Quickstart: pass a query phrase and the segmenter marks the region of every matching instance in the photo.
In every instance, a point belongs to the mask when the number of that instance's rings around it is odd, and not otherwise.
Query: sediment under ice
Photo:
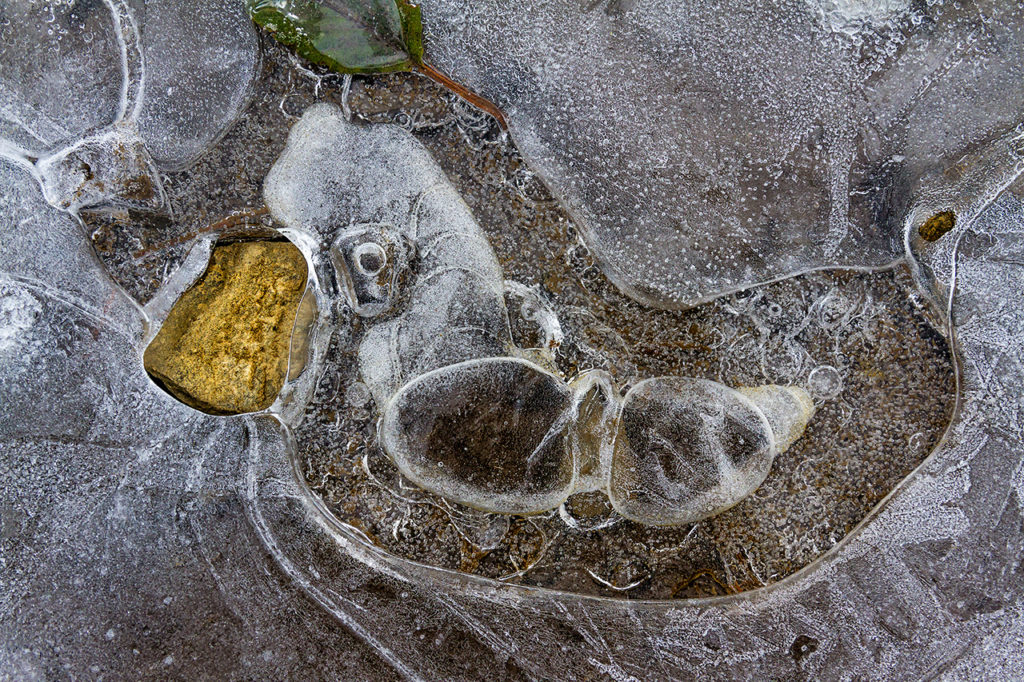
[[[59,376],[91,383],[93,389],[44,394],[68,420],[4,420],[2,506],[4,670],[25,678],[61,668],[130,676],[142,667],[185,672],[194,649],[242,643],[203,666],[222,675],[288,676],[309,669],[314,659],[368,671],[381,664],[377,656],[411,678],[458,677],[466,664],[465,648],[447,646],[453,640],[472,644],[474,672],[502,676],[512,665],[532,676],[580,679],[608,674],[643,676],[655,665],[664,677],[757,677],[792,669],[795,642],[815,651],[800,658],[803,673],[823,676],[839,667],[853,675],[922,676],[941,668],[954,678],[992,670],[994,650],[1005,655],[997,664],[1012,672],[1019,663],[1020,583],[1011,567],[1019,562],[1024,504],[1018,431],[1021,321],[1009,305],[1019,290],[1024,204],[1007,195],[963,236],[960,249],[928,253],[928,264],[941,273],[956,261],[959,282],[953,312],[964,358],[964,407],[951,436],[865,527],[822,564],[751,599],[633,603],[517,588],[397,561],[324,520],[293,471],[277,430],[266,417],[209,417],[185,408],[148,383],[137,356],[142,334],[135,306],[103,276],[96,260],[79,263],[79,274],[97,288],[69,294],[24,279],[13,263],[33,261],[43,243],[67,253],[88,252],[83,234],[43,222],[33,229],[42,241],[15,243],[4,266],[3,351],[24,352],[29,370],[45,376],[48,362],[63,362]],[[5,354],[3,400],[25,416],[36,408],[40,387],[10,381]],[[43,259],[33,277],[58,278],[70,263]],[[57,651],[39,641],[74,641],[74,651]],[[83,332],[68,346],[68,321]],[[583,642],[562,649],[568,636]]]

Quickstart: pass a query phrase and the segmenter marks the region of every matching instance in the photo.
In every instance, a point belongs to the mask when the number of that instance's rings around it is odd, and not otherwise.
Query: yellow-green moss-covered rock
[[[177,398],[198,409],[215,414],[231,414],[255,411],[269,407],[281,389],[288,371],[290,339],[307,280],[307,265],[300,251],[292,243],[281,241],[220,244],[214,248],[207,271],[175,304],[159,332],[144,354],[146,370]]]

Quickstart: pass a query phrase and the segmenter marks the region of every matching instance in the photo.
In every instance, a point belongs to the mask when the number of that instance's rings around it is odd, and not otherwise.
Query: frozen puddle
[[[235,1],[12,4],[0,24],[0,462],[0,564],[5,585],[3,670],[16,677],[162,677],[286,678],[343,669],[372,678],[384,661],[409,679],[825,677],[838,669],[853,677],[978,677],[1019,668],[1021,519],[1019,294],[1024,183],[1020,182],[1021,14],[1007,4],[803,1],[780,6],[613,2],[509,6],[424,1],[430,58],[506,105],[513,137],[532,167],[490,121],[413,75],[346,79],[312,70],[256,31]],[[252,296],[223,318],[237,324],[278,377],[242,414],[208,415],[161,391],[144,369],[145,351],[210,268],[211,254],[226,244],[284,240],[301,255],[280,316],[271,291]],[[804,272],[819,265],[877,265],[897,257],[887,270]],[[186,345],[195,359],[218,346],[198,336]]]
[[[735,592],[771,582],[804,565],[840,539],[892,485],[915,466],[948,423],[953,395],[947,345],[929,326],[927,305],[910,295],[906,273],[822,273],[745,292],[685,313],[633,308],[589,320],[577,308],[509,280],[484,230],[431,156],[410,134],[396,127],[349,124],[337,108],[318,105],[302,116],[265,184],[266,205],[284,230],[316,244],[332,281],[325,287],[344,299],[348,310],[327,350],[321,386],[330,386],[330,396],[315,397],[295,431],[296,458],[305,464],[307,478],[337,516],[375,544],[404,557],[492,577],[577,591],[666,597]],[[878,425],[876,407],[889,401],[918,417]],[[618,346],[591,345],[588,330],[611,322]],[[898,342],[921,353],[914,361],[889,356]],[[675,353],[663,347],[638,360],[637,351],[658,341],[679,346]],[[839,474],[842,468],[863,471],[861,479]],[[578,361],[582,352],[592,353],[590,366]]]
[[[754,288],[684,311],[657,310],[627,299],[596,269],[595,255],[582,246],[567,216],[536,181],[513,149],[462,112],[417,137],[397,126],[349,123],[338,106],[315,103],[294,119],[259,119],[287,141],[261,183],[245,135],[229,136],[193,174],[179,174],[159,143],[139,135],[137,110],[31,164],[44,192],[32,202],[76,211],[91,205],[110,206],[93,235],[121,249],[104,255],[116,274],[164,270],[145,308],[151,323],[145,358],[151,376],[186,403],[212,414],[272,414],[290,428],[291,455],[331,516],[362,539],[396,556],[489,578],[574,592],[644,598],[674,598],[732,593],[772,583],[806,565],[842,539],[938,443],[952,413],[953,379],[948,347],[905,267],[875,273],[821,272]],[[251,277],[220,277],[227,251],[252,248],[286,248],[296,263],[287,293]],[[291,242],[239,241],[230,235],[251,222],[255,231],[275,230]],[[387,106],[387,87],[355,93],[353,105]],[[165,200],[185,213],[163,223],[152,217]],[[244,159],[245,174],[216,168],[218,159]],[[220,300],[202,288],[210,278],[224,280]],[[228,173],[238,198],[226,200],[220,174]],[[242,355],[219,352],[224,340],[251,349]],[[12,326],[28,315],[10,299]],[[206,201],[227,217],[211,225]],[[125,242],[143,247],[125,255]]]

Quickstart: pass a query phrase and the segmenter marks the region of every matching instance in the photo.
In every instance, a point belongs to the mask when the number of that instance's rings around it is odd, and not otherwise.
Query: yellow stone
[[[218,245],[213,250],[210,263],[205,273],[174,305],[159,332],[144,353],[144,364],[150,375],[180,401],[206,412],[216,414],[234,414],[261,410],[272,404],[280,390],[288,373],[290,342],[300,301],[306,288],[307,266],[303,255],[293,244],[283,241],[253,241]]]
[[[918,230],[921,237],[928,242],[932,242],[936,241],[953,229],[956,223],[956,217],[954,213],[949,211],[943,211],[932,216],[921,225]]]

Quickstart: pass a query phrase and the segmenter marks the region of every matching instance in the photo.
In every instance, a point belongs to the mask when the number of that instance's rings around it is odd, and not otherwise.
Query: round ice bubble
[[[843,382],[841,374],[836,368],[829,365],[823,365],[817,367],[811,371],[808,377],[808,385],[812,395],[821,400],[827,400],[835,397],[843,390]]]
[[[429,372],[406,384],[386,406],[380,427],[381,443],[404,475],[418,485],[455,502],[486,511],[515,514],[528,514],[555,508],[571,493],[577,477],[574,462],[566,443],[570,421],[571,391],[559,378],[526,361],[508,358],[491,358],[458,363]]]
[[[625,398],[615,440],[608,492],[613,506],[622,516],[647,525],[667,526],[691,523],[718,513],[736,504],[758,487],[767,475],[777,450],[770,422],[753,401],[737,391],[712,381],[672,377],[643,380],[628,392]]]

